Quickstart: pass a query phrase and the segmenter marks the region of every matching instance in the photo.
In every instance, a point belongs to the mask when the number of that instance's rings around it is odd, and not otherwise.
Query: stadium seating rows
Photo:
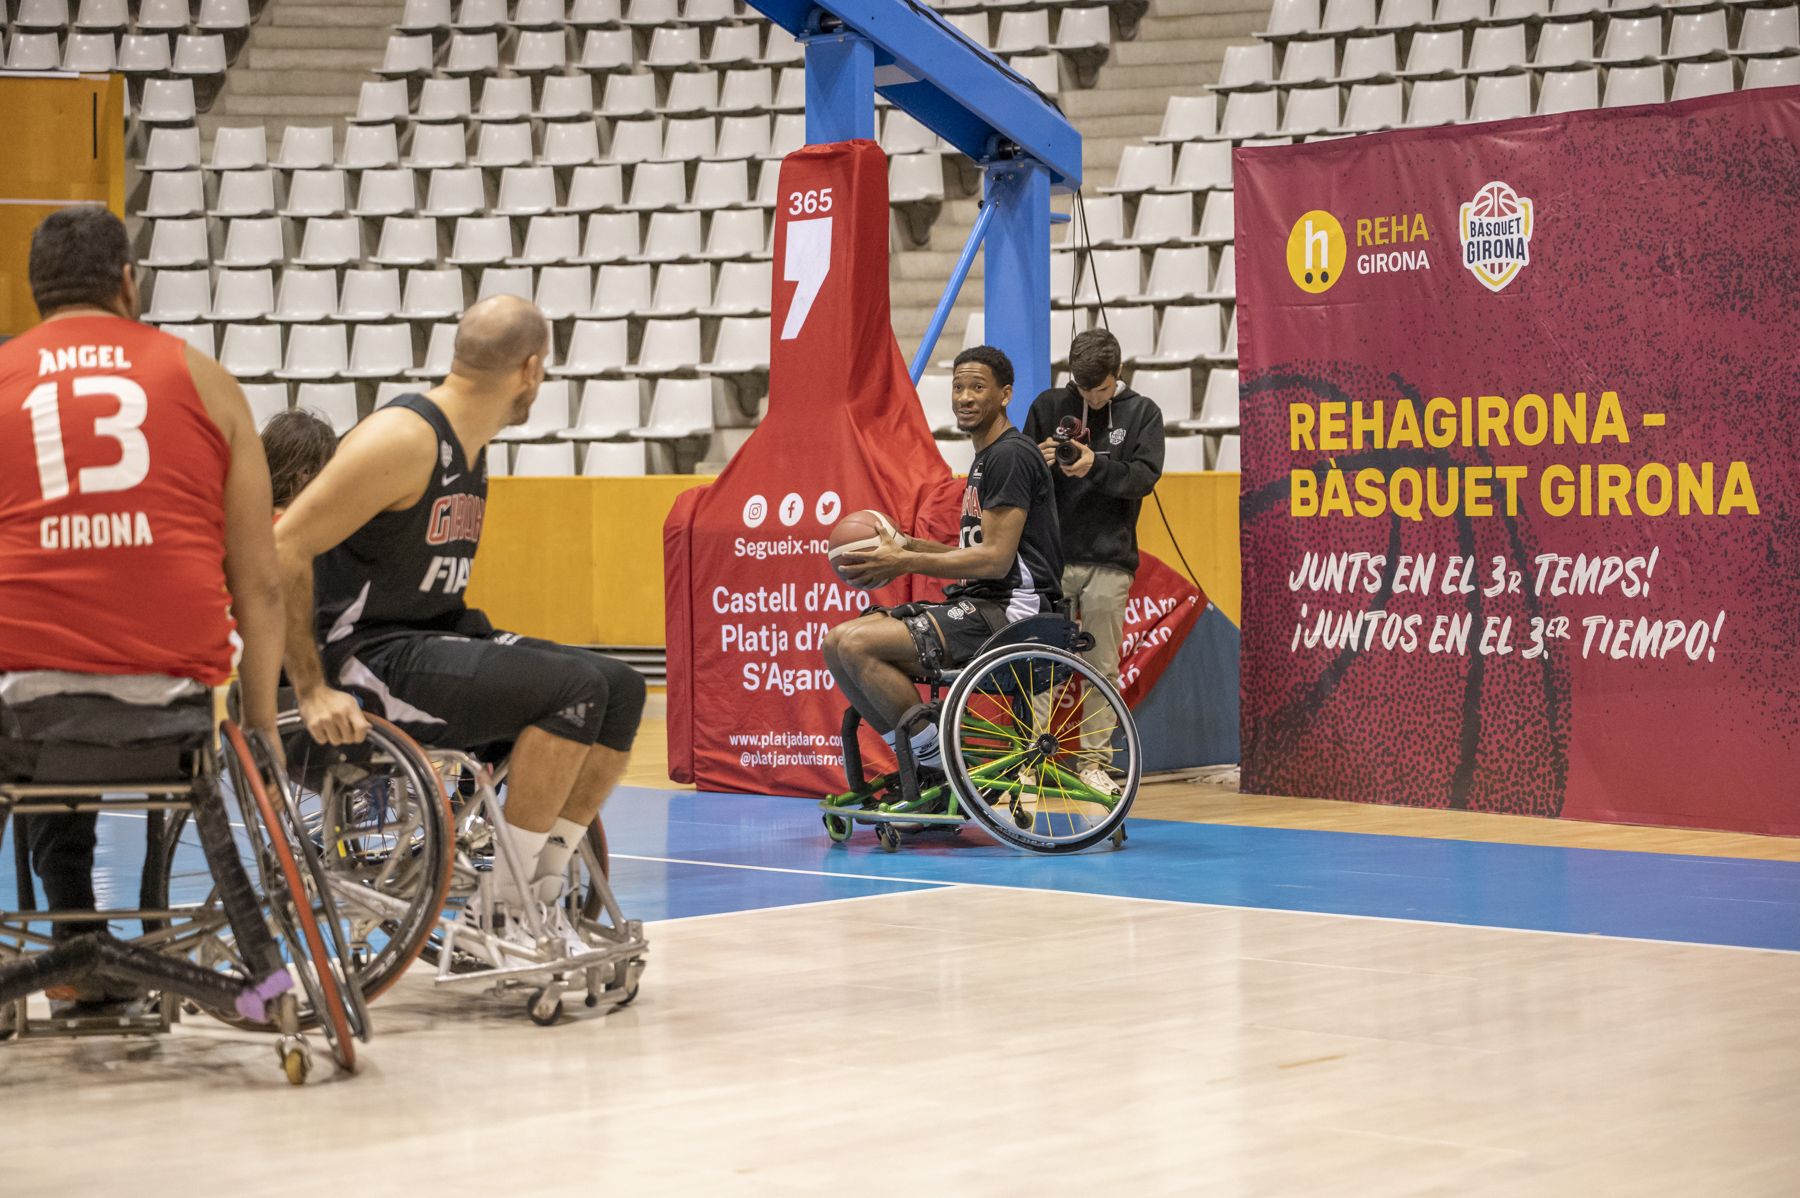
[[[7,65],[117,68],[131,76],[145,179],[138,198],[151,318],[216,345],[270,398],[327,404],[337,420],[382,399],[375,381],[442,370],[447,323],[464,302],[500,291],[531,295],[559,322],[555,374],[575,389],[553,388],[515,468],[630,466],[649,447],[707,439],[704,457],[722,461],[765,400],[770,235],[777,162],[804,139],[802,49],[735,0],[410,0],[341,140],[328,127],[287,129],[273,157],[260,128],[221,129],[204,161],[197,118],[249,29],[247,0],[15,0],[7,32]],[[1257,42],[1228,48],[1219,81],[1204,94],[1170,97],[1159,133],[1125,149],[1111,183],[1090,190],[1053,250],[1053,345],[1102,322],[1121,339],[1129,380],[1166,410],[1172,462],[1231,461],[1237,409],[1231,146],[1331,138],[1385,129],[1639,103],[1800,81],[1800,22],[1795,4],[1576,0],[1276,0]],[[1108,4],[1027,1],[1007,4],[937,3],[945,19],[1048,92],[1091,81],[1114,35]],[[880,127],[895,205],[930,222],[948,193],[944,142],[885,104]],[[947,414],[947,377],[927,375],[920,396],[950,458],[967,459]],[[649,468],[686,467],[693,455],[656,452]],[[965,344],[980,339],[979,315],[965,328]]]

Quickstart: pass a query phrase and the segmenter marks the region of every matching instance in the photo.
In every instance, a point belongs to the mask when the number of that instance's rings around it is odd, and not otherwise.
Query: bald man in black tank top
[[[306,728],[317,742],[358,743],[368,731],[362,706],[372,704],[426,745],[463,749],[513,741],[505,822],[531,877],[500,880],[507,900],[555,902],[572,853],[625,768],[644,704],[645,684],[628,666],[593,653],[494,630],[482,613],[464,603],[487,501],[485,446],[502,428],[524,422],[543,378],[550,331],[543,315],[528,301],[506,295],[477,303],[458,325],[450,376],[424,394],[405,395],[371,415],[348,434],[334,458],[289,508],[276,530],[288,615],[286,665]]]

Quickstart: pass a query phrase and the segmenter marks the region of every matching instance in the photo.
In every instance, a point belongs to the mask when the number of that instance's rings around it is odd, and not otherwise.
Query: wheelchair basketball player
[[[275,531],[288,612],[287,665],[305,728],[318,743],[357,744],[368,732],[361,705],[367,702],[426,746],[470,750],[499,743],[514,744],[503,823],[525,877],[510,877],[505,854],[496,854],[499,905],[512,911],[465,913],[488,929],[529,941],[518,905],[535,902],[549,907],[542,915],[573,944],[578,938],[558,907],[571,856],[624,771],[645,703],[645,684],[629,666],[593,653],[493,629],[484,614],[463,602],[482,527],[487,491],[485,447],[501,429],[524,422],[544,376],[550,329],[542,313],[527,300],[500,295],[474,305],[458,324],[449,376],[425,394],[404,394],[360,423],[283,516]]]
[[[15,711],[0,710],[0,731],[16,736],[28,695],[109,695],[153,709],[156,693],[222,685],[233,671],[233,627],[243,646],[239,667],[245,725],[274,737],[282,619],[279,580],[270,532],[270,484],[264,455],[243,390],[223,367],[176,337],[139,323],[139,293],[126,226],[105,208],[82,204],[46,216],[33,235],[27,273],[42,323],[0,347],[0,701],[11,696]],[[98,815],[85,812],[19,817],[31,861],[52,910],[92,911],[97,907],[92,878]],[[48,990],[52,1001],[86,1004],[125,1000],[128,992],[95,979]],[[106,928],[99,920],[55,923],[58,941]]]
[[[994,632],[1019,620],[1057,610],[1063,566],[1053,481],[1037,447],[1010,422],[1007,412],[1014,376],[1011,361],[997,348],[982,346],[965,349],[953,360],[952,401],[958,428],[972,437],[976,450],[964,495],[959,542],[954,546],[909,537],[887,538],[873,550],[840,559],[840,571],[847,580],[874,589],[908,573],[952,581],[944,602],[872,611],[830,630],[823,645],[824,659],[852,706],[892,747],[904,714],[919,702],[915,683],[969,661]],[[906,729],[923,790],[941,781],[944,767],[938,726],[929,722],[922,729]]]

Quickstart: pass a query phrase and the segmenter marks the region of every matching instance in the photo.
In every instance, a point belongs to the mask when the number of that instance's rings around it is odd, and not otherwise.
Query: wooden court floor
[[[1140,799],[1141,830],[1123,852],[1032,859],[969,834],[884,855],[866,837],[831,846],[805,801],[689,793],[666,783],[659,698],[624,791],[607,808],[614,881],[627,912],[646,919],[651,958],[637,1003],[611,1015],[536,1028],[517,999],[438,989],[419,968],[377,1005],[360,1075],[287,1088],[268,1043],[194,1018],[163,1040],[0,1045],[0,1197],[239,1192],[270,1196],[468,1194],[991,1196],[1631,1196],[1785,1198],[1800,1193],[1799,875],[1794,842],[1238,796],[1220,770],[1153,782]],[[1589,917],[1629,929],[1617,935],[1574,932]],[[1622,905],[1607,887],[1622,877],[1638,887]]]

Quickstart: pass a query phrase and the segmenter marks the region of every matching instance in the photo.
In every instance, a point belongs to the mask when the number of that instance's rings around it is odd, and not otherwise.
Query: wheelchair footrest
[[[44,952],[0,966],[0,1003],[24,999],[27,995],[59,985],[106,979],[134,985],[147,992],[175,993],[213,1010],[235,1011],[246,985],[241,980],[196,965],[185,959],[162,955],[118,939],[106,932],[93,932],[67,940]]]

